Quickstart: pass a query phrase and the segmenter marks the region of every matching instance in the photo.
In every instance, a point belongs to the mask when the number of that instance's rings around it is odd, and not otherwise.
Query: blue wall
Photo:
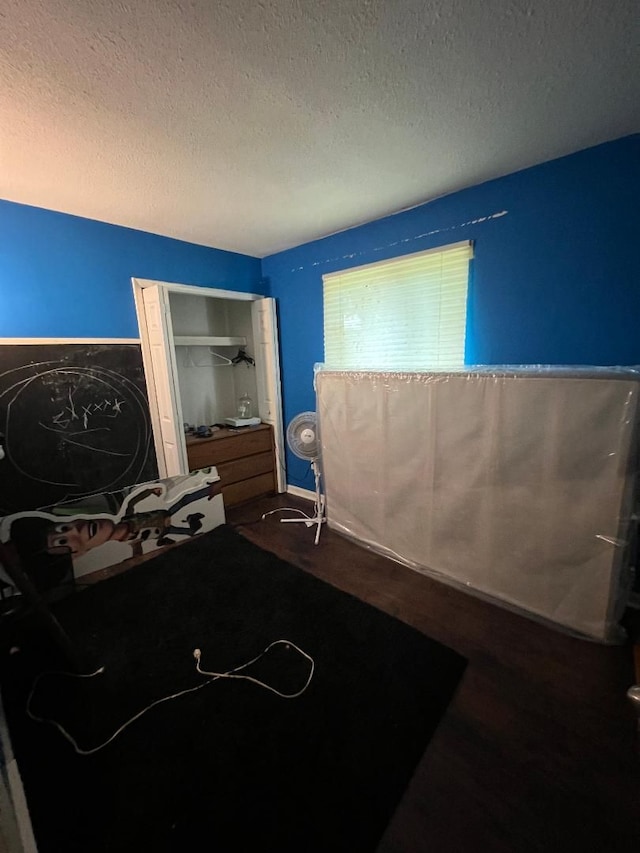
[[[215,287],[246,292],[262,293],[260,259],[209,248],[126,228],[0,200],[0,337],[139,337],[130,278],[136,277]]]
[[[262,274],[269,279],[271,294],[278,299],[281,335],[285,423],[299,411],[314,409],[313,364],[323,360],[322,274],[467,239],[476,241],[469,298],[466,363],[472,364],[573,364],[618,365],[640,364],[640,286],[637,257],[640,231],[640,136],[636,135],[602,145],[452,194],[422,206],[265,258]],[[311,488],[306,463],[289,458],[289,483]]]
[[[249,257],[28,206],[0,201],[0,337],[138,337],[131,283],[132,276],[261,293],[277,297],[280,325],[285,423],[297,412],[314,409],[313,364],[323,360],[322,274],[466,239],[476,241],[470,292],[467,343],[467,363],[553,363],[619,365],[640,363],[640,290],[636,256],[640,225],[640,135],[611,142],[447,196],[419,207],[260,260]],[[309,488],[314,487],[305,462],[289,459],[289,482]]]

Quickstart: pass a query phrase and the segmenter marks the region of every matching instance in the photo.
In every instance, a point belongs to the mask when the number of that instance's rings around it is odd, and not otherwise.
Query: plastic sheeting
[[[629,556],[637,496],[636,487],[640,373],[629,369],[497,368],[431,373],[358,372],[317,369],[315,379],[328,526],[413,568],[583,636],[612,643],[625,636],[618,625],[632,579]]]

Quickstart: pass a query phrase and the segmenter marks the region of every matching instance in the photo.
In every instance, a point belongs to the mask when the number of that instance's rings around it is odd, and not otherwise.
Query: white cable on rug
[[[281,639],[272,642],[259,654],[249,661],[226,672],[207,672],[200,669],[201,649],[194,649],[193,654],[196,661],[196,669],[200,674],[211,676],[208,680],[198,685],[155,700],[128,720],[100,745],[90,749],[82,749],[75,740],[57,721],[35,715],[31,709],[31,702],[40,680],[48,676],[60,676],[76,678],[91,678],[104,672],[104,666],[91,673],[84,674],[61,671],[54,671],[42,673],[35,679],[27,699],[26,710],[28,716],[35,721],[53,725],[71,744],[76,752],[81,755],[91,755],[106,747],[130,725],[154,707],[162,703],[199,690],[222,678],[247,680],[270,691],[283,698],[289,699],[296,698],[303,694],[311,682],[315,667],[314,659],[289,640]],[[237,674],[259,660],[272,648],[278,645],[283,645],[296,651],[310,662],[311,666],[307,680],[301,689],[291,694],[283,693],[266,683],[247,675]]]
[[[266,512],[261,516],[261,520],[263,520],[267,517],[278,512],[286,511],[295,512],[300,514],[310,522],[307,526],[312,526],[313,521],[313,517],[308,515],[307,513],[302,510],[298,508],[288,507],[280,507],[282,508],[277,508],[270,511]]]
[[[196,669],[201,675],[213,676],[213,680],[220,678],[241,679],[249,681],[263,687],[268,690],[283,698],[296,698],[304,693],[311,681],[313,675],[315,664],[313,658],[306,653],[294,644],[287,640],[277,640],[270,644],[262,653],[252,660],[242,666],[224,673],[201,670],[200,665],[201,653],[200,649],[195,649],[193,653],[196,663]],[[239,670],[244,669],[261,658],[269,649],[279,644],[284,644],[287,649],[291,647],[297,651],[311,663],[311,666],[308,678],[303,687],[298,692],[287,694],[281,692],[267,684],[247,675],[242,675],[236,674]]]

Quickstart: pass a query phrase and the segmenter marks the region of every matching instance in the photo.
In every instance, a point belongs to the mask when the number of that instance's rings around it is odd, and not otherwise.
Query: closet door
[[[258,414],[263,422],[271,424],[273,428],[276,453],[276,471],[278,492],[286,491],[286,480],[284,462],[284,439],[280,376],[279,353],[275,299],[271,298],[262,298],[251,302],[258,399]]]
[[[147,378],[153,381],[158,412],[158,424],[160,435],[160,456],[158,464],[161,477],[170,477],[188,473],[186,450],[182,421],[175,352],[173,342],[168,290],[162,286],[154,285],[142,290],[145,319],[151,359],[150,371],[145,367]]]

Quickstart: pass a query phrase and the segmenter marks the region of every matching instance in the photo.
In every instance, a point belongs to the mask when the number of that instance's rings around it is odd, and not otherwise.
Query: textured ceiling
[[[262,256],[531,165],[640,130],[640,5],[635,0],[288,0],[5,0],[0,4],[0,197],[258,256]]]

